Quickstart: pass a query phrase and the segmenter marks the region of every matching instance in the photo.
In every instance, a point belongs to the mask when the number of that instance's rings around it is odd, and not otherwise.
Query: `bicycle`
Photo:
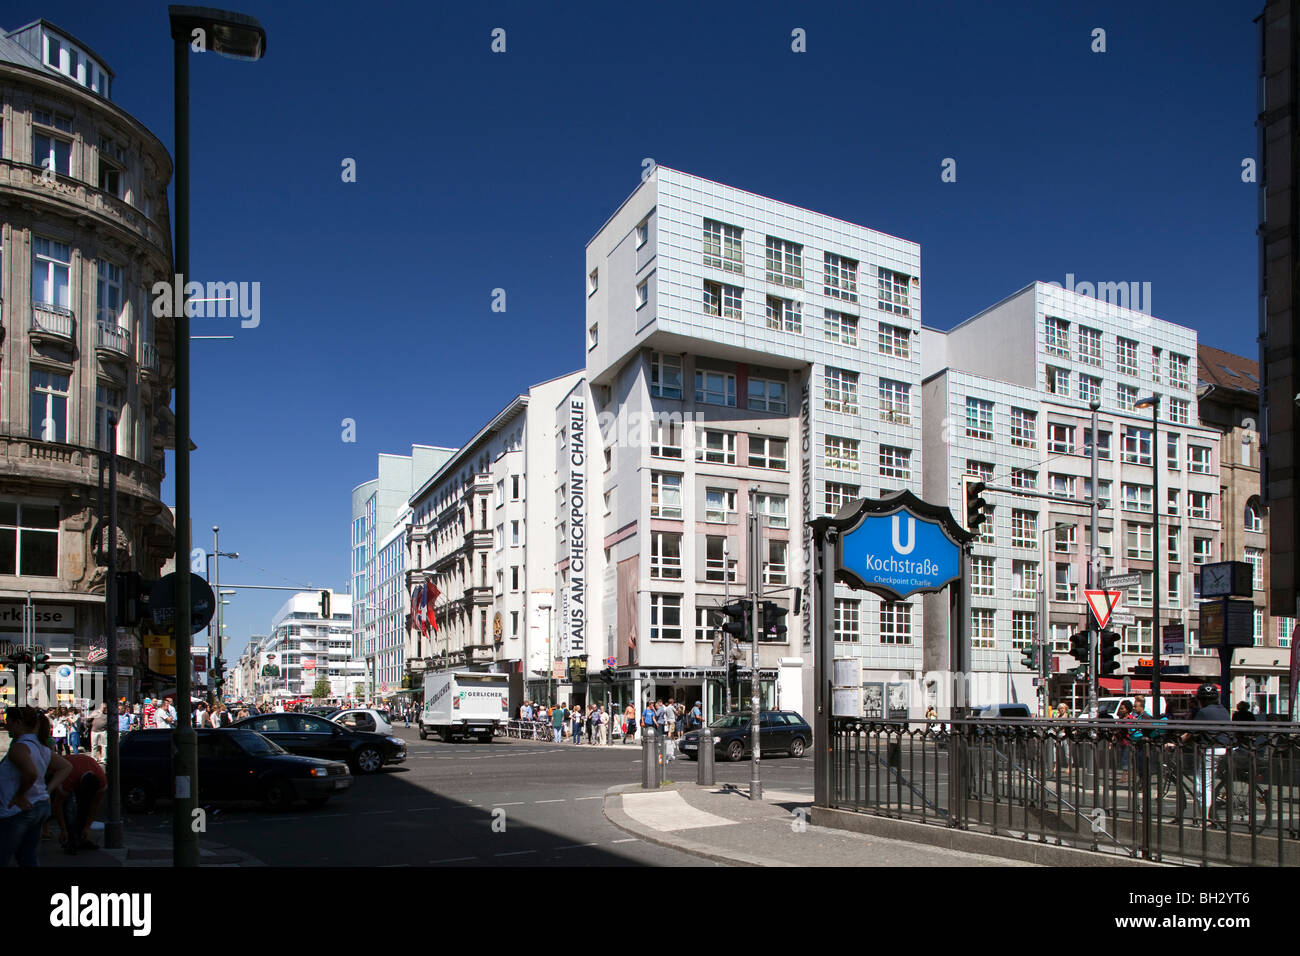
[[[1271,822],[1271,801],[1269,792],[1263,781],[1264,773],[1261,769],[1252,776],[1249,756],[1234,759],[1229,753],[1217,759],[1212,778],[1212,797],[1208,809],[1208,821],[1211,826],[1257,833],[1265,831]],[[1186,804],[1186,797],[1190,796],[1193,809],[1199,807],[1203,801],[1193,785],[1196,767],[1191,775],[1179,772],[1177,761],[1165,760],[1159,782],[1158,799],[1163,801],[1168,792],[1173,792],[1178,798],[1179,805],[1173,823],[1179,820]],[[1231,765],[1234,771],[1230,781],[1227,772]]]

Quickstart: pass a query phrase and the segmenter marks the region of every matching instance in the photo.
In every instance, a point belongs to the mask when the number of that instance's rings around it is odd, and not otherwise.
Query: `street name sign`
[[[1111,575],[1104,578],[1103,583],[1106,589],[1123,589],[1131,587],[1140,586],[1141,582],[1141,576],[1139,572]]]
[[[1098,628],[1105,628],[1110,619],[1115,606],[1119,603],[1122,597],[1122,592],[1117,590],[1085,590],[1084,593],[1089,606],[1098,623]]]
[[[947,508],[926,503],[906,490],[875,501],[860,499],[843,509],[835,520],[846,528],[837,539],[837,577],[855,589],[871,591],[889,600],[902,600],[914,594],[940,591],[961,577],[961,546],[958,539],[965,534]]]

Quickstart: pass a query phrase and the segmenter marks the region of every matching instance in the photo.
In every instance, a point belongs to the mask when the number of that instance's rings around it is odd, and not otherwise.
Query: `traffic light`
[[[988,516],[984,513],[988,507],[988,502],[981,496],[988,486],[985,482],[974,476],[967,475],[962,477],[963,495],[965,504],[966,522],[967,531],[976,532],[979,526],[986,521]]]
[[[1103,676],[1119,670],[1120,666],[1118,659],[1119,653],[1119,636],[1117,632],[1109,630],[1102,630],[1099,636],[1100,640],[1099,647],[1099,674]]]
[[[1090,642],[1089,634],[1086,630],[1072,635],[1070,639],[1070,655],[1085,665],[1089,662]]]
[[[762,605],[762,632],[764,640],[782,640],[788,629],[781,621],[789,612],[784,608],[774,602],[764,601]]]
[[[149,590],[144,584],[140,572],[130,571],[118,571],[115,575],[115,592],[116,608],[115,619],[117,626],[131,628],[137,626],[143,616]]]
[[[725,617],[722,627],[723,631],[739,641],[746,641],[750,640],[752,602],[748,600],[742,600],[723,606],[721,610]]]
[[[43,672],[49,668],[50,664],[50,656],[46,653],[42,652],[35,654],[32,660],[32,669],[36,672]]]
[[[1037,646],[1032,644],[1022,650],[1022,665],[1033,672],[1037,672],[1039,668],[1038,655],[1038,650]]]
[[[728,662],[727,667],[727,681],[729,686],[736,683],[738,675],[738,666],[736,661],[733,660]]]
[[[330,600],[331,594],[329,590],[322,590],[320,593],[320,615],[322,619],[331,619],[331,611]]]

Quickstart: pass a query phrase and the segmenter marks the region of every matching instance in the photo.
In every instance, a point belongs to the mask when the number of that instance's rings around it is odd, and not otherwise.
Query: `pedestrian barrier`
[[[1296,724],[1230,723],[1155,721],[992,719],[977,718],[946,721],[869,721],[839,718],[832,722],[830,807],[1141,859],[1191,865],[1300,865],[1300,728]]]

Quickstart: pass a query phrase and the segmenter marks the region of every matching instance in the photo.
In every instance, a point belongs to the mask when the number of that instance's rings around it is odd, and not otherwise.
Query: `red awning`
[[[1200,682],[1193,683],[1173,682],[1167,678],[1163,678],[1161,682],[1161,689],[1162,695],[1169,694],[1194,695]],[[1117,693],[1123,693],[1123,682],[1121,678],[1099,678],[1099,685],[1102,689]],[[1150,680],[1132,678],[1130,682],[1130,693],[1140,693],[1149,694],[1151,690]]]

